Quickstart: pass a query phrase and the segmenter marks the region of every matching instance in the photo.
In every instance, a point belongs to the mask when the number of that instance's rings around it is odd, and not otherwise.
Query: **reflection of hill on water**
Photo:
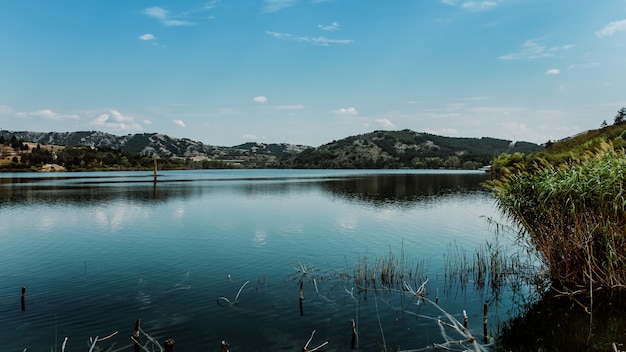
[[[41,177],[2,179],[0,187],[0,204],[19,204],[28,203],[51,204],[97,204],[123,200],[129,202],[147,203],[162,202],[178,199],[189,199],[205,196],[209,193],[225,193],[242,194],[246,196],[275,195],[321,190],[341,197],[347,200],[369,203],[376,205],[395,203],[408,205],[429,196],[446,194],[461,190],[465,191],[481,189],[480,184],[488,179],[488,175],[481,173],[411,173],[407,174],[363,174],[344,176],[324,176],[293,178],[201,179],[181,179],[159,180],[155,184],[151,178],[108,177],[89,178],[72,176],[51,178]]]
[[[482,189],[481,183],[487,180],[489,176],[481,173],[471,174],[454,173],[448,174],[440,174],[397,174],[371,175],[327,181],[322,184],[324,189],[352,201],[358,201],[380,205],[392,203],[409,204],[430,196],[447,194],[459,191],[477,190]]]

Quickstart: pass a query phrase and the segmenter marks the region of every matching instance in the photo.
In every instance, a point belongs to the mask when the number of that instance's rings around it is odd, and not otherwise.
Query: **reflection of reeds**
[[[605,290],[596,292],[595,303],[593,309],[593,323],[590,323],[590,313],[587,307],[576,300],[575,296],[563,296],[553,291],[548,291],[538,300],[531,303],[526,306],[523,313],[499,326],[495,341],[498,350],[507,351],[532,351],[545,350],[547,345],[554,351],[611,351],[614,343],[622,351],[626,345],[626,337],[623,333],[626,329],[626,321],[623,317],[623,313],[626,309],[626,293]]]

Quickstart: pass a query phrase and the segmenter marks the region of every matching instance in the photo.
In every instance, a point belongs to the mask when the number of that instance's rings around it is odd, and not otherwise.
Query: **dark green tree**
[[[621,124],[625,122],[626,122],[626,107],[622,107],[617,113],[614,119],[614,124],[617,125]]]

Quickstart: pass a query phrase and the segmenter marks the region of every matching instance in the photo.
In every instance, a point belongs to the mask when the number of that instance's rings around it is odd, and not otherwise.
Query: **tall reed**
[[[507,217],[523,229],[522,234],[528,240],[527,244],[535,250],[543,261],[554,284],[574,290],[588,290],[592,293],[595,289],[626,287],[626,156],[623,150],[615,150],[611,144],[605,143],[595,152],[586,154],[565,164],[554,166],[540,158],[530,167],[519,166],[516,170],[499,179],[488,182],[487,187],[493,190],[500,208]]]

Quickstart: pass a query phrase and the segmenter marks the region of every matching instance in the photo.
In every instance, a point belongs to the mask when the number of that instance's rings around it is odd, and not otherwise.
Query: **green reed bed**
[[[526,239],[528,246],[537,252],[546,268],[555,288],[567,288],[568,292],[593,291],[602,288],[626,288],[626,156],[623,150],[615,150],[610,144],[604,144],[598,152],[587,154],[577,160],[558,166],[539,160],[530,168],[520,167],[502,178],[488,183],[488,187],[493,190],[500,208],[506,216],[522,229],[522,238]]]
[[[475,289],[482,291],[488,289],[489,296],[494,299],[498,299],[502,290],[508,290],[514,295],[521,294],[522,296],[544,291],[547,283],[541,269],[541,265],[533,255],[516,246],[511,247],[500,243],[500,237],[505,233],[510,233],[510,228],[505,229],[500,225],[496,224],[497,228],[494,239],[485,243],[472,251],[465,250],[455,242],[449,245],[447,251],[444,255],[444,269],[443,273],[445,284],[448,288],[458,284],[464,290],[469,283],[473,285]],[[526,300],[531,297],[518,297]],[[489,218],[487,222],[494,223]]]
[[[404,282],[422,282],[426,279],[429,266],[429,260],[422,260],[418,262],[407,262],[405,259],[404,250],[402,249],[398,257],[391,249],[388,254],[379,257],[373,258],[367,256],[359,257],[354,261],[351,275],[348,267],[342,275],[351,278],[354,282],[355,286],[362,290],[371,289],[404,289]]]

